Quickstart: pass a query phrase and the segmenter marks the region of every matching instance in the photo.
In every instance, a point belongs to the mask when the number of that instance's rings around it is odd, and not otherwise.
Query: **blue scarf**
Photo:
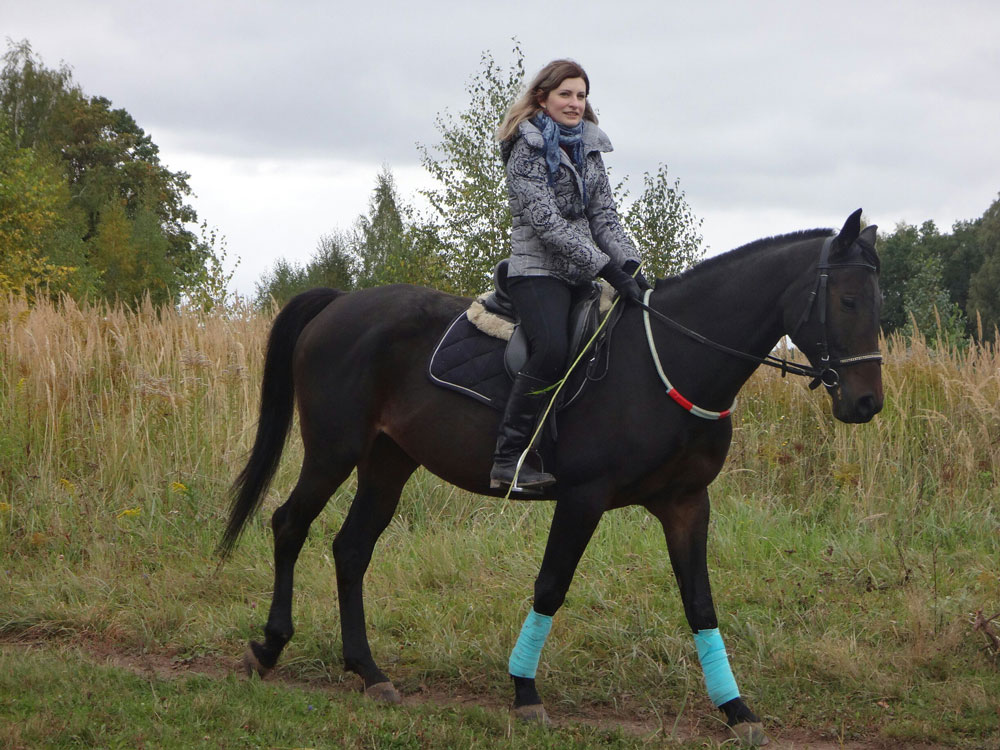
[[[545,155],[548,172],[548,182],[550,186],[554,186],[560,163],[560,147],[565,145],[580,176],[583,187],[583,202],[585,207],[588,202],[584,169],[585,159],[583,140],[584,121],[573,127],[569,127],[556,123],[546,112],[540,111],[531,121],[541,132],[544,141]]]

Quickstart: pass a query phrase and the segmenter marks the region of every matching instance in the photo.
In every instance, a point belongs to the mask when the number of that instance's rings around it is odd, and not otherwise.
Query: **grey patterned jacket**
[[[584,121],[585,177],[589,202],[584,210],[580,175],[565,153],[561,151],[561,166],[554,186],[549,186],[542,134],[533,123],[526,121],[521,123],[513,143],[501,144],[504,155],[510,154],[505,166],[512,219],[511,256],[507,276],[547,275],[556,277],[572,285],[593,280],[610,259],[620,266],[630,259],[639,260],[638,251],[625,232],[615,207],[601,152],[611,152],[612,146],[604,132],[591,122]]]

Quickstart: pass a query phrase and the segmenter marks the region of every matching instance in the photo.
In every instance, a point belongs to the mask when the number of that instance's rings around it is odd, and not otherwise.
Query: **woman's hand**
[[[652,287],[640,271],[636,270],[639,268],[639,262],[635,260],[630,260],[625,261],[622,267],[623,271],[635,279],[640,289],[644,292],[652,288]]]
[[[643,292],[640,288],[635,278],[616,265],[612,261],[605,265],[599,275],[610,283],[620,296],[627,301],[641,301],[643,297]]]

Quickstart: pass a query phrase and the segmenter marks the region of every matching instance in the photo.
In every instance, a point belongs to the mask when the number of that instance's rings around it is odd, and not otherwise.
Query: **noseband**
[[[805,309],[797,324],[789,335],[793,340],[804,324],[810,319],[813,309],[817,308],[821,340],[817,342],[820,365],[809,387],[814,390],[821,384],[831,389],[839,385],[840,375],[836,368],[869,362],[883,362],[880,351],[849,357],[830,359],[826,322],[827,316],[829,270],[833,268],[859,267],[877,271],[876,266],[863,262],[829,263],[830,250],[835,237],[831,236],[825,240],[821,250],[818,266],[818,276]]]

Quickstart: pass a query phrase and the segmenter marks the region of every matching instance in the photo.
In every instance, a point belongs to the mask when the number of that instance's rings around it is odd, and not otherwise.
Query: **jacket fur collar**
[[[584,119],[583,141],[585,153],[596,151],[605,152],[611,152],[613,147],[607,135],[596,125]],[[541,131],[529,119],[520,123],[518,127],[518,136],[523,137],[529,145],[540,150],[544,148],[544,141]]]

